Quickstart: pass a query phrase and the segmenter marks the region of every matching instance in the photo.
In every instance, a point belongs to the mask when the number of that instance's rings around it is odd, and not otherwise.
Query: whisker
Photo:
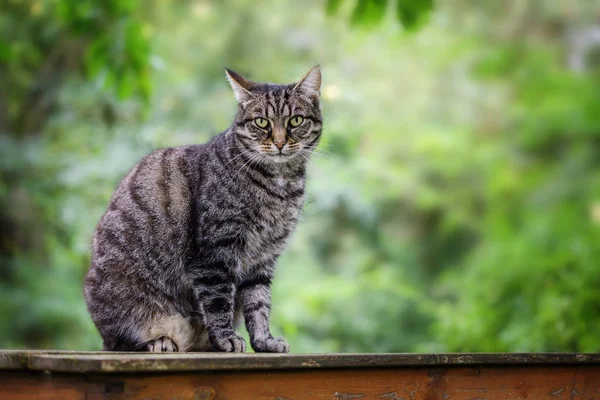
[[[323,157],[328,157],[332,155],[332,153],[324,153],[316,151],[313,150],[312,153],[313,154],[316,156]]]
[[[319,151],[324,153],[331,154],[332,152],[326,149],[318,147],[314,147],[313,150],[314,151]]]
[[[237,155],[230,160],[228,161],[226,165],[228,165],[235,160],[240,157],[245,155],[249,153],[253,153],[249,150],[242,150],[240,154]]]
[[[249,159],[244,161],[238,169],[239,160],[237,160],[238,164],[232,166],[233,169],[222,179],[228,179],[233,177],[234,175],[237,176],[237,174],[244,166],[246,164],[254,157],[254,154],[251,154]],[[230,163],[235,160],[230,160],[229,164]]]
[[[301,152],[298,152],[297,154],[305,159],[306,163],[308,164],[310,161],[308,157]]]
[[[258,152],[256,152],[251,155],[250,159],[243,163],[241,167],[238,169],[234,171],[236,178],[242,171],[243,170],[247,170],[253,161],[255,161],[262,156],[262,153]],[[231,174],[227,176],[231,176]]]

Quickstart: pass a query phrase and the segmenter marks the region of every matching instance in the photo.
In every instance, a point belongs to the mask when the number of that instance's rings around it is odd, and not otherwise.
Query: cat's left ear
[[[322,79],[320,67],[319,65],[316,65],[297,83],[294,89],[302,92],[306,95],[314,100],[318,100],[320,93],[321,81]]]
[[[234,92],[235,97],[240,104],[245,102],[251,99],[253,95],[251,91],[255,84],[233,71],[227,68],[225,68],[227,78]]]

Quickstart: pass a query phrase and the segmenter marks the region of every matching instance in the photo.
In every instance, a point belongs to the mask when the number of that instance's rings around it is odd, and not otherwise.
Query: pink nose
[[[276,147],[280,150],[284,147],[285,143],[286,142],[276,142],[274,143]]]

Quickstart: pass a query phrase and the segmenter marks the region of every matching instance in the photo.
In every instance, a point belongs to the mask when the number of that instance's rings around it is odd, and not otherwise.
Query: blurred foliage
[[[256,79],[280,82],[294,81],[316,62],[323,66],[324,137],[310,167],[309,196],[304,216],[280,265],[274,287],[273,330],[289,339],[294,352],[355,351],[600,351],[600,268],[600,75],[599,8],[589,1],[425,1],[337,0],[319,1],[171,0],[136,2],[131,0],[39,1],[9,0],[0,17],[0,298],[0,346],[99,349],[100,341],[83,303],[82,281],[88,267],[91,234],[116,184],[142,155],[157,147],[203,142],[228,126],[236,105],[222,73],[225,65]]]
[[[85,0],[7,0],[0,18],[0,67],[3,75],[11,78],[2,81],[3,106],[0,130],[15,133],[32,133],[40,130],[54,110],[56,94],[64,79],[71,74],[77,74],[85,70],[92,78],[100,75],[103,85],[115,89],[122,98],[135,93],[147,100],[150,95],[149,41],[144,30],[144,24],[133,16],[138,6],[136,0],[109,0],[105,1]]]
[[[395,7],[395,15],[404,28],[408,30],[418,27],[426,21],[433,8],[433,0],[399,0],[391,2],[387,0],[355,0],[357,1],[345,2],[352,4],[351,24],[355,26],[370,27],[375,26],[381,23],[390,6]],[[338,13],[342,7],[344,2],[343,0],[327,0],[326,7],[326,11],[328,15],[334,15]]]
[[[110,0],[104,1],[82,0],[8,0],[3,3],[0,19],[0,164],[0,225],[0,269],[2,276],[0,280],[0,315],[5,322],[0,328],[0,336],[10,345],[21,343],[37,347],[69,347],[73,336],[80,336],[83,328],[87,329],[80,342],[93,347],[96,343],[84,309],[72,306],[81,302],[81,281],[84,271],[81,266],[88,262],[89,238],[84,239],[79,249],[73,248],[74,233],[64,221],[65,201],[75,198],[59,178],[73,153],[81,145],[74,136],[94,142],[94,137],[85,135],[84,131],[69,130],[63,133],[52,129],[53,121],[68,112],[60,100],[69,93],[67,88],[86,77],[94,83],[85,89],[89,94],[76,100],[103,117],[95,123],[106,125],[113,123],[117,100],[100,89],[107,88],[124,97],[135,95],[148,102],[150,94],[150,44],[144,33],[144,24],[134,16],[139,6],[135,0]],[[76,201],[82,202],[84,198],[81,192]]]

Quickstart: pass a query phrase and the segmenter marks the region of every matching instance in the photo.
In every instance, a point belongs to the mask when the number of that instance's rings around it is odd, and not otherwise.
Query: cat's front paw
[[[252,346],[255,352],[272,353],[288,353],[290,349],[289,345],[284,339],[280,338],[275,338],[271,336],[263,339],[256,339],[252,342]]]
[[[238,353],[246,351],[246,344],[244,339],[240,336],[233,332],[228,332],[230,333],[225,333],[220,336],[213,339],[211,341],[213,351],[222,352],[233,352]]]

